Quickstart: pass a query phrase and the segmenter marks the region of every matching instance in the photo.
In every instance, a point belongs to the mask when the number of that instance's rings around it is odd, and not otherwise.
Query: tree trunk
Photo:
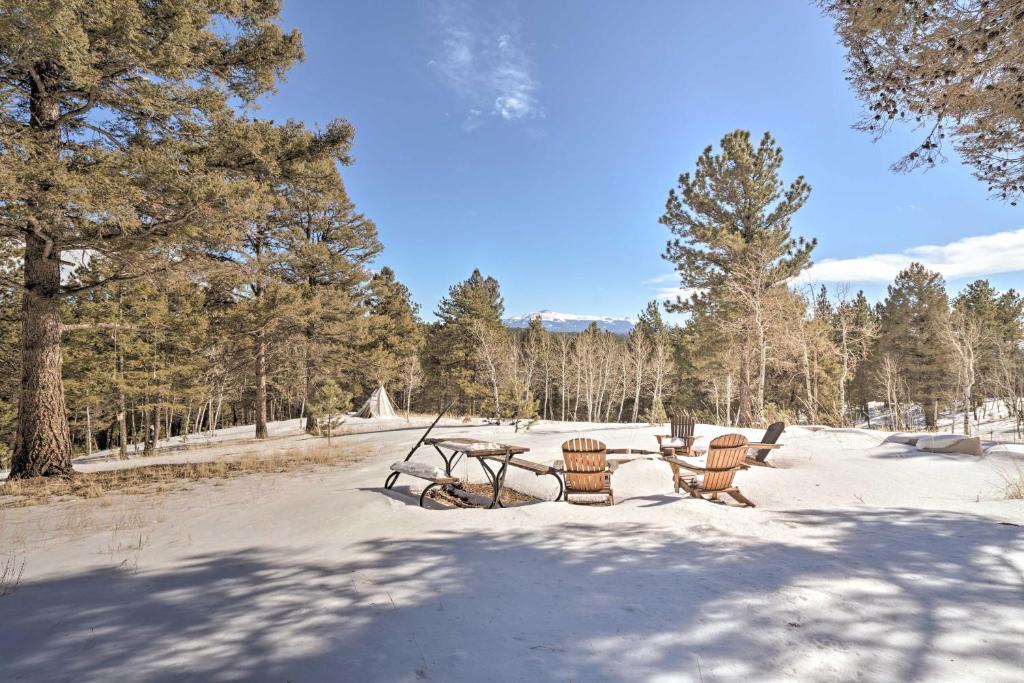
[[[255,333],[255,374],[256,378],[255,415],[255,438],[264,439],[268,438],[267,419],[267,388],[266,365],[266,341],[264,332],[261,330]]]
[[[128,433],[126,419],[126,411],[123,393],[119,392],[119,401],[118,406],[117,421],[119,440],[119,458],[123,460],[128,459],[127,444],[128,446]]]
[[[10,479],[72,474],[70,433],[65,407],[62,369],[60,303],[60,253],[58,244],[42,235],[30,233],[26,235],[24,262],[25,288],[22,311],[21,385],[17,421],[17,432]]]
[[[306,418],[305,423],[305,432],[309,434],[319,434],[318,419],[316,414],[316,410],[312,408],[308,400],[314,393],[316,389],[313,378],[314,371],[313,361],[308,356],[308,348],[312,348],[313,332],[311,328],[306,331],[308,343],[304,382],[305,382],[303,404]]]
[[[765,402],[766,382],[767,360],[767,343],[766,336],[763,325],[759,321],[758,330],[758,374],[756,400],[756,404],[754,414],[754,419],[758,424],[763,426],[765,422]]]
[[[740,383],[738,390],[738,404],[736,418],[736,426],[741,427],[747,427],[751,426],[752,416],[752,408],[753,398],[751,392],[751,380],[749,350],[745,347],[741,352]]]
[[[220,385],[218,392],[218,398],[215,412],[209,426],[210,428],[210,436],[213,437],[220,421],[223,399],[223,385]]]
[[[92,446],[93,438],[90,406],[86,405],[86,428],[87,456],[92,456]]]
[[[143,421],[144,433],[143,437],[144,443],[144,447],[143,452],[144,456],[149,456],[153,454],[156,440],[154,428],[155,414],[156,409],[154,408],[147,411],[143,411],[144,420]]]
[[[17,419],[17,428],[10,479],[40,476],[72,474],[70,430],[67,419],[62,378],[60,272],[61,245],[57,222],[61,208],[53,205],[56,191],[47,180],[36,185],[38,192],[25,203],[36,212],[26,227],[24,258],[24,292],[22,308],[21,380]],[[56,163],[60,144],[57,121],[60,115],[58,103],[52,94],[56,88],[48,87],[58,79],[55,67],[45,63],[35,64],[36,76],[29,83],[30,126],[37,132],[45,153]],[[40,216],[51,219],[40,224]]]

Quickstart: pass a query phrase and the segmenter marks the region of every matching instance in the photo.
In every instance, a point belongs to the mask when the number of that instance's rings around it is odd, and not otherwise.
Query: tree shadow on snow
[[[99,570],[24,585],[0,601],[0,679],[63,680],[481,681],[532,680],[715,680],[780,678],[908,680],[958,676],[935,666],[960,666],[959,677],[999,679],[1024,667],[1024,611],[1020,568],[1010,557],[1024,550],[1024,530],[979,517],[909,510],[802,511],[764,518],[766,538],[776,525],[798,527],[801,545],[726,534],[707,524],[678,529],[636,524],[565,524],[554,535],[528,531],[463,530],[415,536],[411,531],[388,529],[389,537],[348,545],[344,561],[297,561],[280,551],[254,548],[228,555],[198,556],[163,572]],[[342,533],[325,533],[325,544],[344,542]],[[324,549],[304,549],[303,558],[316,558]]]

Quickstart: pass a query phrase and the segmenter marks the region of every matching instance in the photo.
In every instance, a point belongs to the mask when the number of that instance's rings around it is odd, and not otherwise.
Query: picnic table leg
[[[501,467],[496,474],[489,466],[485,458],[478,458],[487,478],[488,482],[492,488],[492,493],[493,497],[491,503],[485,508],[492,509],[497,506],[504,507],[499,498],[500,492],[498,489],[498,477],[501,472]]]
[[[556,473],[551,473],[550,476],[553,476],[558,484],[559,488],[559,491],[555,499],[555,503],[563,499],[565,490],[565,487],[561,477]]]
[[[435,483],[431,483],[423,489],[420,495],[419,500],[419,505],[421,508],[424,507],[424,502],[429,491],[434,488],[442,485]]]
[[[504,485],[504,480],[507,473],[511,456],[511,450],[506,450],[505,456],[499,469],[495,477],[494,488],[494,498],[488,509],[492,509],[495,507],[504,507],[500,500],[500,494]]]
[[[455,462],[456,457],[458,454],[458,452],[453,452],[451,458],[445,455],[443,451],[435,444],[434,447],[437,452],[442,458],[445,463],[445,468],[447,476],[451,476],[451,469]]]

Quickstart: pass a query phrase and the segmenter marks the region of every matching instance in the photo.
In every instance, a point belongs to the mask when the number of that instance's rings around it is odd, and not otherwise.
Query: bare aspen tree
[[[651,349],[650,342],[643,326],[637,325],[631,333],[629,341],[629,354],[633,395],[633,402],[631,420],[635,424],[639,419],[641,400],[641,394],[647,378],[648,370],[647,364]]]
[[[949,348],[953,351],[957,376],[957,393],[963,409],[963,422],[964,434],[971,435],[970,422],[971,403],[976,379],[977,360],[985,341],[985,331],[980,321],[969,312],[954,310],[947,320],[944,331]],[[955,424],[955,412],[953,421]]]

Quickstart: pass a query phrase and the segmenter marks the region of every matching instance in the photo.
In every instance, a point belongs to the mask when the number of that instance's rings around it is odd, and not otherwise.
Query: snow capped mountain
[[[628,334],[636,324],[636,320],[632,318],[617,318],[606,316],[593,316],[554,312],[549,310],[544,310],[506,318],[503,322],[510,328],[526,328],[532,318],[540,318],[545,329],[552,332],[583,332],[592,322],[596,323],[599,329],[619,334]]]

